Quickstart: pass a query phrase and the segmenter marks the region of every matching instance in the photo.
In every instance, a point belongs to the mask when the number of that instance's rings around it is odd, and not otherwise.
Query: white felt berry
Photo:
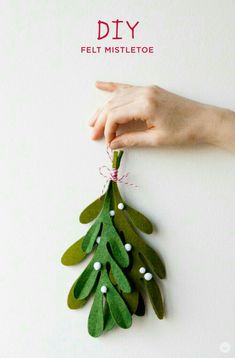
[[[121,210],[125,209],[124,208],[124,204],[123,203],[119,203],[118,205],[118,209]]]
[[[114,210],[110,210],[109,214],[110,212],[110,216],[112,216],[112,218],[115,214],[115,211]]]
[[[125,244],[125,249],[127,252],[131,251],[132,247],[132,245],[128,243]]]
[[[99,244],[100,243],[101,237],[99,235],[96,240],[96,243]]]
[[[140,267],[139,271],[141,274],[145,274],[146,270],[146,268],[144,267]]]
[[[97,271],[101,269],[101,263],[99,262],[95,262],[93,266],[93,268]]]
[[[103,294],[107,292],[107,287],[106,286],[102,286],[101,289],[100,289]]]
[[[144,278],[146,281],[150,281],[152,278],[152,274],[148,272],[144,274]]]

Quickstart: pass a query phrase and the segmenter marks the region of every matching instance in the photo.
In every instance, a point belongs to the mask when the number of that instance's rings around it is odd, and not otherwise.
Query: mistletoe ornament
[[[127,176],[118,177],[118,172],[123,152],[114,151],[112,161],[112,168],[109,173],[106,193],[89,205],[80,215],[80,222],[84,224],[93,222],[86,235],[72,245],[64,254],[61,260],[63,264],[68,266],[77,264],[90,255],[94,255],[85,269],[74,283],[68,295],[68,306],[72,309],[82,308],[87,302],[90,296],[94,297],[88,320],[88,331],[91,336],[97,337],[116,326],[123,328],[128,328],[132,325],[133,315],[141,316],[145,315],[145,304],[143,295],[146,291],[158,319],[164,318],[164,303],[158,283],[159,279],[165,278],[166,274],[164,265],[158,254],[144,241],[139,232],[151,234],[153,230],[151,222],[145,216],[128,205],[121,196],[118,186],[118,182],[129,184],[125,181]]]

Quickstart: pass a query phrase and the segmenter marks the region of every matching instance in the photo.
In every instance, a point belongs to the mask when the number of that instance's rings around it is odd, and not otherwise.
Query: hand
[[[228,110],[204,104],[176,95],[156,86],[136,86],[107,82],[96,82],[97,88],[111,93],[111,98],[100,108],[96,112],[89,123],[93,128],[92,139],[100,139],[104,134],[107,144],[113,149],[135,146],[156,146],[201,143],[206,143],[218,145],[235,151],[235,116],[233,112]],[[116,132],[120,125],[128,123],[133,120],[140,120],[145,122],[146,126],[146,130],[129,132],[117,136]]]

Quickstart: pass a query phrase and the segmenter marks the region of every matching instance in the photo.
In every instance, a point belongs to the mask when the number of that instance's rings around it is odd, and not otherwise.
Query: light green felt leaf
[[[145,233],[150,234],[153,232],[153,228],[152,224],[149,220],[149,219],[144,216],[143,214],[136,210],[132,208],[128,205],[125,205],[126,212],[127,212],[133,224],[140,230]]]
[[[147,290],[148,294],[150,298],[151,303],[154,310],[159,319],[163,319],[164,315],[164,306],[160,290],[157,284],[154,280],[153,278],[149,281],[145,281],[145,283]]]
[[[141,258],[147,266],[150,266],[152,272],[153,271],[159,278],[164,279],[166,276],[166,272],[164,264],[159,256],[150,246],[146,245],[145,244],[144,250],[142,250],[143,255],[141,254],[140,253]]]
[[[130,313],[125,303],[119,294],[114,287],[109,287],[106,295],[107,303],[109,304],[109,308],[112,316],[117,325],[123,328],[128,328],[131,326],[132,322],[132,318]]]
[[[69,308],[72,309],[79,309],[83,307],[86,304],[87,300],[87,299],[80,300],[75,298],[74,295],[74,288],[77,282],[77,279],[71,288],[70,291],[68,295],[67,302]]]
[[[107,301],[105,301],[104,312],[104,331],[106,332],[112,329],[116,324],[112,316],[110,311],[109,306],[107,303]]]
[[[104,195],[103,195],[90,204],[89,206],[84,209],[80,215],[79,219],[81,223],[85,224],[90,222],[94,220],[98,215],[100,212],[101,211],[104,199]]]
[[[67,266],[74,265],[82,261],[87,255],[82,249],[82,246],[83,238],[81,238],[67,249],[65,253],[63,255],[61,259],[62,264],[66,265]]]
[[[91,262],[83,272],[78,279],[74,288],[74,297],[80,299],[84,299],[89,296],[96,282],[98,271],[94,270],[93,267],[93,263]]]
[[[121,290],[126,293],[130,293],[131,292],[131,288],[129,283],[126,277],[122,271],[113,259],[110,256],[109,261],[109,262],[111,266],[111,271],[116,283]]]
[[[104,326],[103,307],[103,296],[100,290],[101,289],[97,289],[92,306],[90,312],[88,320],[88,331],[91,336],[96,337],[100,336],[102,334]]]
[[[96,221],[91,227],[88,231],[83,240],[82,244],[82,248],[86,253],[90,253],[92,250],[96,239],[99,233],[100,229],[100,222],[98,221]]]

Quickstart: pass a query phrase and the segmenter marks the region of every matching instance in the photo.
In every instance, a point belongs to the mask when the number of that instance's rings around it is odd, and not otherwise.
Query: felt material
[[[135,287],[139,290],[141,290],[141,287],[145,287],[147,286],[142,284],[148,281],[143,280],[143,276],[139,272],[139,268],[142,266],[146,267],[147,271],[154,273],[160,278],[164,278],[166,274],[164,265],[162,261],[156,252],[148,245],[144,241],[135,231],[132,225],[122,213],[122,211],[116,209],[119,202],[123,202],[123,200],[118,189],[117,183],[112,182],[114,209],[116,213],[114,220],[115,226],[119,232],[122,232],[126,241],[132,245],[132,249],[130,254],[132,255],[132,266],[128,273],[129,280],[133,281]],[[150,297],[151,302],[154,308],[155,312],[158,312],[158,317],[162,317],[163,308],[161,308],[161,303],[163,305],[161,298],[161,294],[157,284],[154,286],[152,286],[153,279],[149,283],[147,292]],[[143,312],[143,307],[139,307],[141,312],[141,309]],[[157,298],[158,302],[154,302]]]
[[[107,288],[106,299],[109,306],[109,309],[115,323],[119,326],[123,328],[127,328],[131,326],[132,320],[131,314],[130,313],[126,304],[119,293],[114,287],[111,282],[107,273],[107,271],[103,270],[101,274],[100,283],[99,285],[105,285]]]
[[[149,220],[149,219],[144,216],[143,214],[136,210],[130,207],[129,205],[125,204],[125,209],[129,217],[133,224],[134,225],[140,230],[145,233],[150,234],[153,232],[153,228],[152,224]]]
[[[100,221],[96,221],[91,227],[88,231],[83,240],[82,245],[82,250],[87,253],[90,253],[92,250],[97,237],[100,231],[100,225],[101,227]]]
[[[104,331],[106,332],[110,330],[115,326],[116,326],[116,324],[111,314],[108,303],[106,302],[108,301],[105,301],[104,310]]]
[[[118,325],[123,328],[127,328],[131,326],[132,320],[131,315],[129,311],[127,306],[124,301],[121,297],[120,293],[115,289],[110,280],[106,270],[104,267],[101,271],[101,273],[95,296],[102,294],[100,290],[102,286],[107,286],[107,293],[104,295],[106,299],[107,303],[109,307],[109,311],[108,315],[111,314],[112,318],[107,316],[107,307],[106,312],[105,323],[106,329],[111,329],[111,326],[114,326],[114,322]],[[104,326],[104,318],[103,305],[102,308],[102,318],[101,315],[101,307],[99,299],[97,298],[98,303],[96,302],[91,316],[89,319],[89,328],[93,325],[92,321],[99,320],[100,322],[94,324],[95,328],[93,328],[96,332],[91,334],[100,334],[101,326]]]
[[[88,231],[84,238],[82,245],[82,250],[89,254],[92,250],[96,241],[98,234],[101,234],[101,241],[99,245],[97,251],[101,246],[102,248],[104,243],[109,243],[115,260],[119,263],[119,265],[123,267],[127,267],[129,263],[129,258],[118,233],[113,225],[112,219],[111,218],[109,212],[111,208],[111,199],[112,193],[111,189],[112,187],[110,184],[106,193],[104,201],[103,208],[99,216],[95,222]],[[98,256],[96,261],[99,261]],[[99,232],[101,227],[101,233]]]
[[[93,269],[93,262],[91,262],[83,272],[78,279],[74,288],[74,297],[81,300],[87,298],[90,294],[96,282],[97,277],[99,272]]]
[[[136,312],[138,306],[139,298],[139,293],[136,291],[134,291],[130,293],[122,293],[122,296],[125,302],[126,302],[129,309],[129,310],[132,314]]]
[[[165,267],[162,261],[159,256],[150,246],[146,245],[145,244],[145,248],[140,255],[140,256],[144,264],[144,266],[148,266],[152,272],[156,274],[160,279],[164,279],[166,276],[166,272]]]
[[[164,278],[166,273],[164,264],[160,257],[141,237],[137,229],[149,234],[153,230],[151,222],[142,214],[129,206],[121,196],[116,182],[110,181],[106,193],[88,206],[80,215],[80,222],[85,223],[95,220],[85,236],[72,245],[63,255],[61,260],[64,265],[72,265],[81,261],[94,249],[94,254],[89,264],[72,286],[68,296],[68,306],[73,309],[80,308],[86,303],[90,295],[94,293],[94,299],[88,319],[88,331],[91,336],[96,337],[116,326],[123,328],[129,328],[132,323],[132,313],[141,316],[145,314],[145,304],[143,299],[142,292],[147,291],[155,312],[160,319],[164,317],[164,306],[160,290],[155,278]],[[143,266],[150,272],[155,275],[150,281],[146,281],[138,269]],[[113,168],[119,168],[123,152],[114,152],[113,163]],[[118,210],[118,203],[124,203],[124,210]],[[127,252],[125,248],[126,243],[131,244],[131,250]],[[96,270],[94,266],[95,261],[99,263],[100,269]],[[107,292],[101,293],[101,286],[107,287]],[[111,217],[110,211],[114,209],[115,215]],[[100,240],[97,245],[96,239],[100,235]]]
[[[92,221],[97,217],[100,212],[102,208],[104,197],[104,195],[103,195],[97,199],[84,209],[80,215],[79,219],[81,223],[86,224]]]
[[[147,289],[148,294],[153,308],[155,312],[159,319],[163,319],[164,315],[164,307],[162,298],[160,290],[157,284],[154,280],[154,279],[149,280],[151,281],[145,281],[145,285]]]
[[[112,240],[109,241],[109,242],[111,249],[113,255],[116,260],[121,267],[127,267],[129,264],[129,258],[124,246],[121,240],[116,231],[116,229],[114,232],[110,226],[109,233],[107,234],[112,235]]]
[[[113,289],[109,289],[107,293],[107,300],[111,314],[116,324],[122,328],[128,328],[131,326],[132,322],[132,318],[130,313],[124,301],[118,293],[114,287],[111,288]]]
[[[71,309],[79,309],[83,307],[86,304],[87,300],[87,299],[80,300],[75,298],[74,295],[74,288],[76,284],[77,281],[77,279],[71,288],[70,291],[68,295],[67,302],[68,307]]]
[[[113,259],[110,256],[109,261],[109,262],[111,266],[111,271],[115,281],[118,286],[122,291],[126,293],[130,293],[131,292],[131,288],[129,283],[126,277],[122,271]]]
[[[83,238],[81,238],[67,249],[65,253],[63,255],[61,259],[62,264],[66,265],[67,266],[74,265],[82,261],[87,255],[82,249],[82,246]]]
[[[144,316],[145,314],[145,305],[144,300],[141,294],[139,292],[139,299],[137,308],[135,312],[135,315],[140,316]]]
[[[96,337],[100,336],[102,333],[104,328],[104,324],[103,305],[103,296],[99,288],[96,292],[92,306],[90,312],[88,320],[88,331],[91,336]]]

